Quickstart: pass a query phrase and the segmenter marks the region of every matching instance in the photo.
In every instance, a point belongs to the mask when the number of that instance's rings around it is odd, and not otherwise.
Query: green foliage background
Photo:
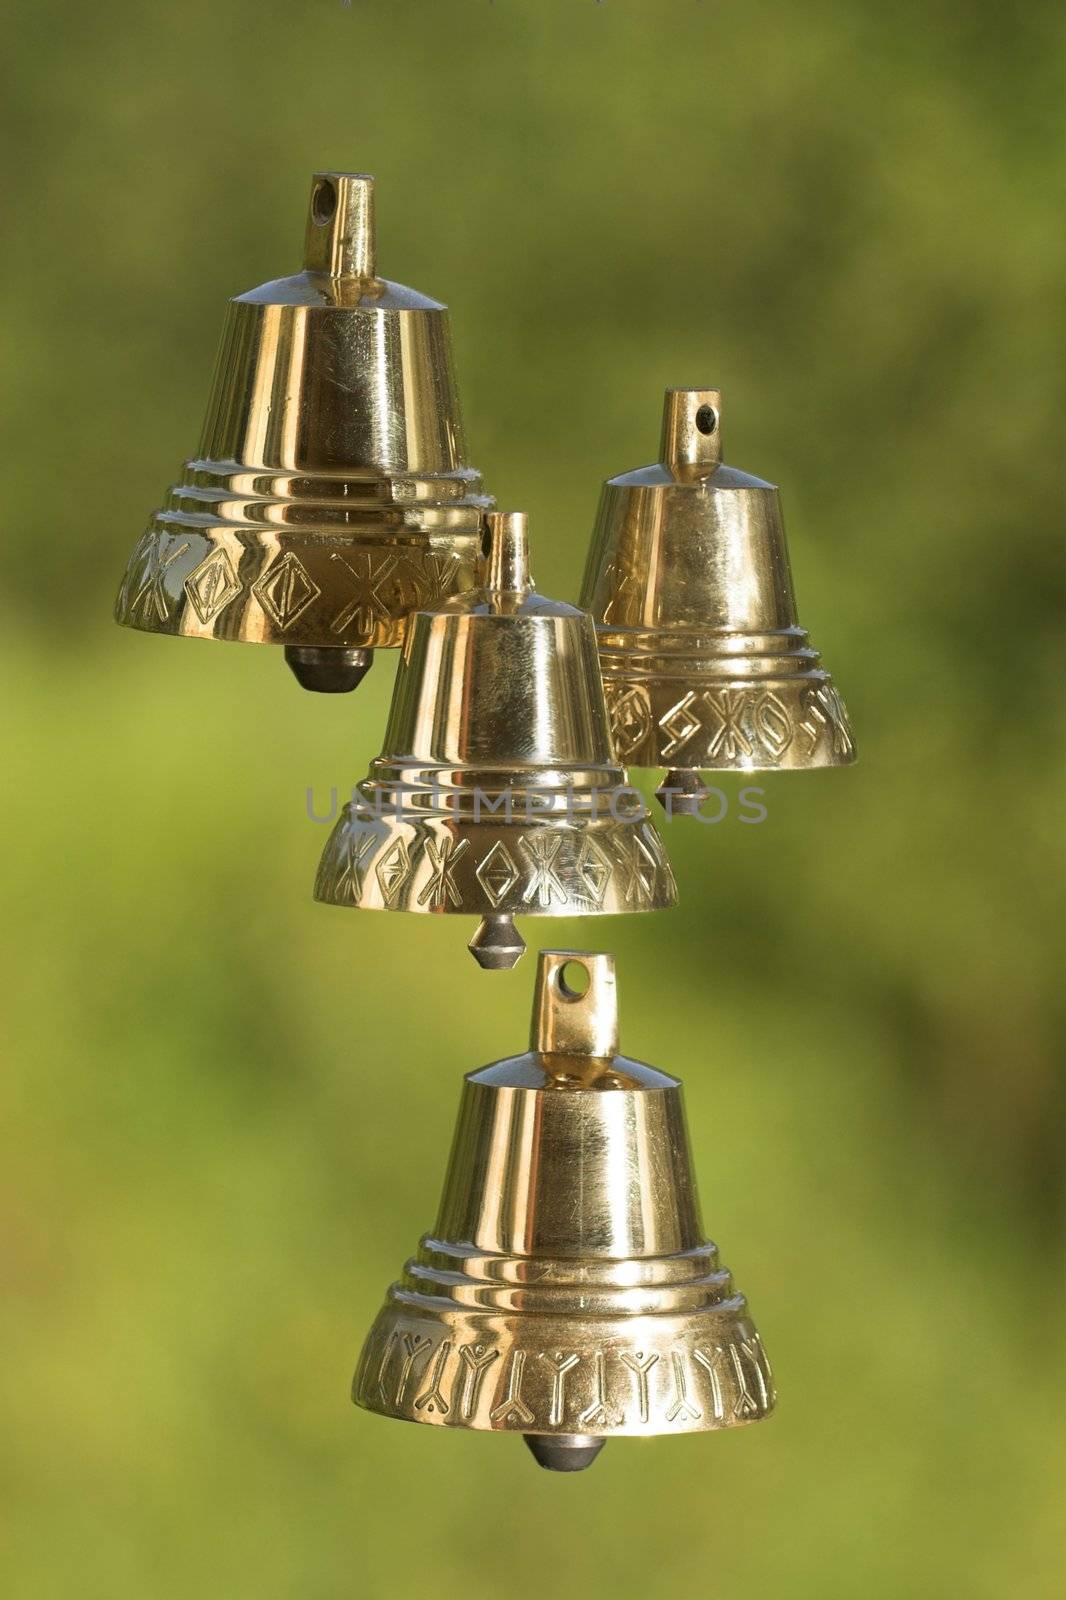
[[[1062,1147],[1062,474],[1066,14],[1058,0],[1010,8],[984,0],[352,0],[183,0],[167,5],[21,0],[8,9],[3,139],[10,161],[3,253],[6,766],[4,1155],[0,1172],[4,1592],[14,1599],[437,1595],[472,1600],[746,1594],[817,1600],[1061,1595],[1064,1531]],[[601,478],[654,455],[664,385],[721,383],[730,460],[783,485],[802,615],[846,694],[862,746],[854,771],[767,778],[767,824],[671,830],[684,907],[667,918],[525,928],[540,943],[608,944],[618,952],[626,1050],[684,1075],[707,1222],[753,1304],[780,1378],[777,1420],[730,1436],[613,1445],[586,1477],[540,1474],[516,1441],[394,1426],[352,1411],[345,1395],[358,1344],[390,1279],[433,1214],[462,1072],[523,1046],[533,966],[482,978],[447,920],[343,916],[309,900],[323,829],[305,819],[304,790],[352,783],[377,748],[393,670],[386,656],[350,702],[300,695],[275,652],[154,640],[110,625],[111,595],[146,516],[196,441],[226,296],[297,267],[310,172],[330,166],[377,173],[382,270],[450,302],[472,454],[501,500],[532,511],[540,587],[574,595]]]

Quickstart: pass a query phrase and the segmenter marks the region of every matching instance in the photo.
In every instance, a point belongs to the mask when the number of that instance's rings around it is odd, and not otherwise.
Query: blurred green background
[[[4,1592],[16,1599],[421,1595],[471,1600],[751,1594],[794,1598],[1060,1596],[1066,1559],[1062,1158],[1062,567],[1066,14],[1058,0],[1015,10],[962,0],[352,0],[186,0],[165,6],[23,0],[8,8],[3,134],[10,163],[3,254],[6,768],[4,1153],[0,1167]],[[755,1307],[782,1389],[775,1421],[725,1436],[612,1445],[586,1477],[551,1478],[511,1439],[401,1427],[352,1411],[345,1397],[357,1349],[386,1285],[433,1216],[462,1072],[523,1046],[534,966],[481,977],[463,948],[470,930],[442,919],[356,917],[312,905],[310,883],[326,831],[305,818],[305,790],[358,779],[379,743],[394,661],[385,656],[352,701],[301,695],[276,652],[151,638],[111,626],[112,593],[146,517],[196,443],[226,296],[298,267],[309,174],[324,166],[377,173],[381,269],[450,303],[472,456],[501,500],[533,512],[537,579],[548,593],[575,594],[601,478],[654,456],[664,385],[721,384],[730,461],[782,484],[802,615],[849,701],[863,759],[854,771],[766,778],[768,822],[670,831],[684,906],[667,918],[524,926],[531,940],[617,950],[627,1051],[684,1076],[707,1225]]]

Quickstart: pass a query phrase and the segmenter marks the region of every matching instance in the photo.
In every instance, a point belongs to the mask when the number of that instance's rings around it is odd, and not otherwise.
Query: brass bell
[[[385,1416],[442,1427],[519,1433],[543,1467],[569,1472],[589,1465],[608,1438],[703,1432],[756,1421],[771,1413],[775,1397],[771,1370],[746,1303],[702,1231],[679,1081],[618,1054],[614,959],[605,954],[545,950],[539,961],[530,1050],[467,1076],[437,1223],[391,1289],[365,1343],[352,1388],[355,1404]],[[574,973],[588,980],[583,994]]]
[[[469,947],[482,967],[512,968],[526,947],[513,924],[514,914],[568,916],[655,910],[675,904],[676,886],[660,837],[612,752],[591,618],[577,609],[535,593],[529,576],[526,516],[491,512],[485,518],[483,586],[412,616],[405,639],[382,753],[339,817],[322,857],[314,894],[321,902],[367,909],[476,916],[483,919]]]
[[[722,463],[722,396],[715,388],[667,391],[660,462],[605,482],[580,601],[596,620],[606,697],[618,758],[635,766],[669,768],[660,798],[668,809],[693,810],[704,793],[699,775],[704,770],[797,769],[846,765],[855,759],[854,739],[842,700],[798,620],[777,487]]]
[[[230,302],[199,451],[136,547],[115,603],[118,622],[150,632],[279,644],[304,688],[338,693],[355,688],[370,667],[374,648],[400,646],[408,612],[470,587],[476,580],[481,512],[493,502],[481,495],[479,473],[466,465],[446,306],[376,275],[372,177],[326,171],[313,177],[303,271],[241,294]]]

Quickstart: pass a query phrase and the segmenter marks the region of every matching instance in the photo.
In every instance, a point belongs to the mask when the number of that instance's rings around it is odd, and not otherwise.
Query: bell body
[[[721,396],[716,390],[680,390],[667,392],[661,463],[608,480],[603,490],[580,603],[595,617],[606,696],[618,758],[638,767],[664,766],[676,771],[794,769],[843,765],[855,759],[854,741],[842,700],[798,620],[777,487],[721,463]]]
[[[483,588],[412,617],[398,672],[383,753],[342,813],[322,857],[315,893],[322,902],[371,909],[476,916],[504,926],[516,914],[566,916],[651,910],[673,905],[677,893],[661,839],[612,754],[592,621],[576,608],[533,593],[525,561],[525,522],[515,514],[489,514],[490,538],[497,541]],[[513,965],[523,946],[508,945],[514,959],[482,961],[482,965]]]
[[[375,275],[372,178],[346,174],[317,174],[312,191],[304,271],[237,296],[229,305],[200,447],[137,547],[118,596],[117,620],[153,632],[282,644],[311,666],[310,650],[338,652],[400,646],[406,614],[476,582],[480,514],[487,505],[477,472],[466,465],[446,306]]]
[[[701,1225],[679,1081],[616,1053],[613,959],[609,956],[549,951],[541,954],[531,1051],[478,1071],[466,1078],[438,1222],[389,1294],[362,1352],[352,1393],[357,1405],[385,1415],[438,1426],[521,1433],[560,1446],[543,1464],[567,1466],[567,1453],[614,1436],[690,1433],[736,1426],[768,1415],[775,1399],[770,1368],[750,1312]],[[574,994],[565,981],[577,963],[591,979],[585,995]]]

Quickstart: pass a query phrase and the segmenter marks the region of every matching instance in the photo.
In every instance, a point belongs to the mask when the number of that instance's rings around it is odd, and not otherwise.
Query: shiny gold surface
[[[359,908],[486,917],[471,947],[482,966],[511,967],[523,949],[510,921],[515,914],[567,916],[652,910],[672,906],[677,893],[661,839],[613,756],[591,619],[577,608],[536,594],[529,576],[525,518],[518,513],[486,515],[485,586],[412,617],[398,673],[383,751],[343,812],[325,848],[314,893],[320,901]]]
[[[605,691],[618,758],[638,767],[667,766],[672,787],[698,794],[695,774],[703,770],[797,769],[848,764],[855,759],[854,741],[843,702],[798,621],[778,492],[774,485],[722,464],[722,397],[718,390],[679,389],[666,392],[660,463],[610,479],[604,486],[580,601],[596,620]]]
[[[540,955],[530,1052],[475,1071],[466,1080],[437,1224],[391,1290],[362,1351],[353,1387],[355,1403],[383,1415],[437,1426],[515,1432],[550,1442],[533,1449],[544,1466],[587,1465],[597,1442],[613,1436],[698,1432],[735,1426],[767,1416],[775,1403],[771,1370],[746,1303],[702,1231],[679,1081],[618,1054],[613,957],[603,954],[546,950]],[[582,971],[589,983],[583,995],[572,977]]]
[[[148,526],[131,559],[116,602],[117,621],[150,632],[281,644],[291,649],[290,664],[307,687],[329,688],[332,667],[345,687],[370,664],[350,652],[401,645],[406,614],[476,582],[480,514],[492,501],[482,496],[479,474],[467,465],[445,305],[376,276],[373,178],[358,174],[320,173],[313,178],[303,271],[244,293],[230,302],[199,451]]]

